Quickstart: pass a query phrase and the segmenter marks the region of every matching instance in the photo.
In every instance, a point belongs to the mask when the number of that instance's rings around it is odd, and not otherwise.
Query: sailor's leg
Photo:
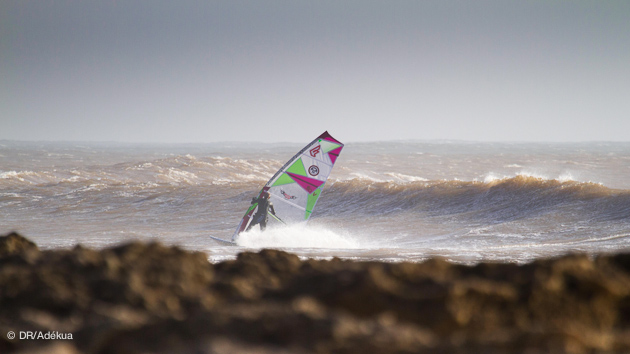
[[[254,215],[253,219],[252,217],[252,222],[250,224],[247,228],[246,231],[248,231],[254,226],[260,223],[261,223],[261,216],[259,215]],[[263,220],[265,219],[263,218],[262,218]]]
[[[260,227],[261,231],[265,231],[266,227],[266,221],[268,220],[264,219],[260,222]]]

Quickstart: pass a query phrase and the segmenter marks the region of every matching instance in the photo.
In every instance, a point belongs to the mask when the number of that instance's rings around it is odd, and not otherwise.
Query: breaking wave
[[[611,189],[596,183],[575,181],[568,172],[555,179],[525,172],[512,177],[499,177],[489,172],[481,181],[433,180],[407,173],[375,169],[371,166],[355,165],[353,167],[341,166],[330,179],[318,204],[317,215],[330,216],[338,214],[361,218],[377,215],[389,215],[405,213],[428,216],[442,216],[455,215],[459,218],[481,219],[487,222],[502,222],[552,213],[561,213],[576,220],[580,218],[593,221],[630,220],[630,190]],[[210,156],[197,157],[190,154],[181,154],[151,158],[137,158],[123,162],[112,160],[102,164],[87,164],[80,160],[59,168],[49,165],[29,166],[23,170],[0,171],[0,191],[11,193],[32,191],[33,198],[49,195],[63,197],[78,194],[90,200],[88,193],[112,192],[117,195],[131,195],[140,201],[153,200],[160,196],[177,194],[185,198],[195,198],[201,193],[214,194],[229,203],[243,203],[272,176],[285,159],[267,158]]]
[[[288,226],[271,227],[262,233],[258,227],[254,228],[250,231],[240,234],[236,242],[240,246],[255,248],[271,247],[290,248],[314,248],[353,249],[366,248],[362,245],[350,235],[342,234],[320,226],[308,225],[304,223]]]
[[[338,182],[328,187],[318,206],[329,203],[339,206],[335,208],[319,208],[324,211],[335,209],[335,213],[362,213],[368,215],[384,215],[407,212],[424,213],[430,215],[440,215],[465,214],[471,217],[478,217],[503,221],[516,219],[548,212],[556,212],[564,208],[569,212],[593,219],[609,220],[626,219],[630,220],[630,191],[610,189],[599,184],[564,180],[553,180],[529,176],[518,176],[481,182],[453,181],[435,181],[400,183],[390,182],[377,182],[361,179]]]

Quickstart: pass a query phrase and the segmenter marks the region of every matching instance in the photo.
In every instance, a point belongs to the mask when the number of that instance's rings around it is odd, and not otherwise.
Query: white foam
[[[508,177],[506,176],[500,177],[495,175],[494,173],[488,173],[484,178],[483,182],[487,184],[491,183],[498,180],[501,180]]]
[[[168,173],[161,175],[166,178],[166,179],[176,183],[180,183],[195,184],[197,183],[198,177],[194,173],[177,169],[172,167],[168,169]]]
[[[348,177],[344,179],[340,178],[337,180],[344,181],[353,181],[351,180],[366,181],[376,183],[388,182],[388,180],[381,179],[372,177],[366,174],[357,172],[352,172],[349,177]]]
[[[551,180],[553,179],[548,176],[534,171],[522,170],[521,172],[517,173],[517,176],[528,177],[529,177],[541,180]]]
[[[27,177],[37,176],[39,175],[35,172],[31,171],[9,171],[1,173],[0,174],[0,179],[16,179],[22,182],[24,182]]]
[[[270,227],[263,233],[257,226],[248,232],[241,233],[237,240],[237,244],[241,246],[255,248],[273,247],[286,248],[322,248],[345,249],[357,249],[362,248],[357,240],[345,233],[339,233],[321,226],[312,225],[308,227],[305,223],[288,226]]]
[[[397,180],[390,180],[393,182],[399,181],[404,182],[413,182],[424,181],[428,181],[428,179],[422,177],[407,175],[399,173],[392,172],[388,172],[384,174],[395,178]]]
[[[511,176],[506,175],[500,176],[492,172],[485,175],[483,182],[488,184],[496,181],[500,181],[505,179],[517,177],[529,177],[541,180],[555,180],[560,182],[564,182],[577,181],[571,173],[567,172],[563,173],[556,178],[551,178],[547,175],[545,175],[531,171],[523,170]]]
[[[565,182],[576,181],[576,180],[571,173],[566,172],[562,174],[556,179],[560,182]]]

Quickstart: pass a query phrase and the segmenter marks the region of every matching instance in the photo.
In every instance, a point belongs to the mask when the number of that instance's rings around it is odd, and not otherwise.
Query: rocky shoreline
[[[205,254],[154,243],[131,243],[102,250],[91,250],[79,246],[71,250],[42,251],[26,238],[14,233],[0,238],[0,353],[344,353],[630,353],[630,254],[596,256],[570,255],[555,259],[540,260],[524,265],[489,263],[472,266],[456,265],[437,258],[421,263],[397,263],[303,260],[292,254],[276,250],[240,253],[236,260],[210,264]]]

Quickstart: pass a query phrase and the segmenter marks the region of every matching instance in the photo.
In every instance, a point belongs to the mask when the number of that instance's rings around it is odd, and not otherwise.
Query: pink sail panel
[[[310,178],[287,172],[288,175],[301,187],[309,193],[311,193],[316,189],[321,186],[324,182],[319,180]]]
[[[335,164],[336,160],[340,153],[343,147],[343,146],[328,152],[328,154],[330,158],[332,163]]]

